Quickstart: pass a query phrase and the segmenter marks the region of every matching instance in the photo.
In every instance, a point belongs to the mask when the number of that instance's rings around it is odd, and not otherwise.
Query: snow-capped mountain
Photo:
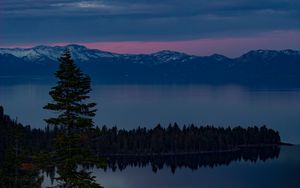
[[[198,83],[207,82],[212,83],[227,82],[232,83],[241,82],[257,84],[260,83],[280,83],[291,84],[300,83],[300,52],[293,50],[282,50],[278,51],[272,50],[254,50],[236,58],[229,58],[223,55],[215,54],[208,56],[196,56],[174,51],[165,50],[150,54],[121,54],[108,52],[95,49],[90,49],[83,46],[73,44],[65,46],[38,46],[26,49],[18,48],[0,48],[0,77],[14,75],[25,75],[29,76],[34,75],[52,76],[58,65],[57,59],[67,47],[71,52],[72,57],[78,65],[94,78],[106,82],[151,82],[173,82],[177,83],[186,82]]]
[[[189,55],[184,53],[173,51],[165,50],[150,54],[139,54],[135,55],[129,54],[121,54],[108,52],[95,49],[90,49],[80,45],[73,44],[65,46],[38,46],[31,48],[0,48],[0,55],[9,54],[28,62],[37,62],[41,63],[47,61],[57,61],[57,59],[62,53],[65,49],[69,49],[71,53],[74,60],[80,62],[90,62],[101,61],[105,59],[110,62],[110,60],[117,62],[121,62],[123,61],[141,64],[146,63],[150,64],[173,63],[178,63],[194,61],[202,62],[205,61],[214,61],[219,62],[232,60],[233,61],[239,61],[243,62],[254,61],[260,60],[267,61],[278,58],[285,57],[291,57],[300,56],[300,52],[293,50],[283,50],[279,51],[271,50],[254,50],[247,53],[235,59],[231,59],[225,56],[217,54],[214,54],[210,56],[201,56]]]
[[[61,46],[56,46],[52,47],[48,46],[42,46],[44,45],[34,47],[32,48],[24,48],[26,49],[18,48],[4,48],[0,49],[0,54],[2,55],[6,54],[10,54],[18,58],[20,58],[26,61],[37,62],[45,61],[48,60],[57,61],[57,59],[62,53],[65,49],[69,49],[71,52],[72,56],[75,61],[88,61],[92,59],[102,58],[106,57],[107,58],[116,57],[120,56],[117,54],[103,51],[91,49],[89,49],[84,46],[72,44],[73,45]]]
[[[246,62],[244,61],[248,61],[248,62],[257,60],[264,61],[269,61],[278,58],[296,57],[300,55],[300,52],[298,51],[287,49],[289,50],[282,50],[278,51],[274,50],[265,50],[259,49],[261,50],[253,50],[245,54],[238,58],[240,60]]]
[[[128,54],[121,54],[108,52],[95,49],[90,49],[80,45],[73,44],[65,46],[53,46],[55,47],[47,46],[38,46],[31,48],[0,48],[0,55],[10,54],[25,61],[32,62],[43,62],[48,60],[57,61],[57,59],[62,53],[65,49],[69,49],[73,58],[75,61],[84,62],[101,60],[103,58],[107,58],[105,59],[111,58],[115,59],[117,58],[131,61],[132,62],[141,64],[142,63],[153,63],[155,64],[172,62],[176,61],[180,61],[184,62],[188,59],[193,59],[197,57],[197,56],[188,55],[184,53],[166,50],[150,54],[140,54],[136,55]]]

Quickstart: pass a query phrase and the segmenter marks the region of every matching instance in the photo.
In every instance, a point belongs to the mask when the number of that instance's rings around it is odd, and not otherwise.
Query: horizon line
[[[44,46],[45,47],[62,47],[60,48],[71,46],[79,46],[84,47],[91,50],[98,50],[104,52],[112,53],[122,55],[149,55],[165,51],[180,53],[192,56],[205,57],[207,57],[215,55],[219,55],[224,56],[231,59],[232,58],[237,58],[242,56],[252,51],[261,51],[259,50],[266,51],[274,51],[279,52],[291,50],[292,51],[300,52],[299,50],[290,48],[275,49],[265,48],[260,48],[248,50],[247,52],[243,53],[242,53],[238,56],[234,57],[230,57],[226,55],[220,53],[214,52],[216,53],[211,53],[208,55],[202,55],[189,53],[179,50],[165,49],[161,49],[156,51],[145,53],[146,52],[138,53],[134,53],[136,52],[131,53],[125,52],[115,52],[107,50],[103,50],[102,48],[96,48],[90,47],[84,44],[76,43],[60,43],[56,44],[45,44],[27,45],[11,46],[5,47],[1,47],[0,45],[0,49],[22,49],[27,50],[35,48]]]

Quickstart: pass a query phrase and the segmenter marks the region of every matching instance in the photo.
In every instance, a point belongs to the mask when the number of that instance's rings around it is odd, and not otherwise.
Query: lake
[[[165,166],[160,170],[155,173],[150,165],[143,167],[139,167],[129,166],[121,171],[117,169],[114,171],[110,169],[105,171],[102,169],[95,169],[93,172],[98,182],[106,188],[184,188],[196,188],[200,187],[207,188],[260,188],[298,188],[300,185],[300,146],[284,146],[280,148],[280,155],[276,158],[264,161],[259,159],[256,162],[243,160],[232,161],[227,164],[220,164],[212,168],[208,166],[203,166],[195,170],[186,167],[176,168],[176,170],[173,174],[170,168]],[[49,178],[45,178],[44,186],[51,185]]]
[[[178,122],[180,125],[193,123],[197,125],[236,126],[240,125],[244,127],[256,125],[259,126],[265,125],[279,131],[283,141],[298,144],[300,143],[300,89],[256,89],[233,85],[220,86],[202,85],[93,85],[92,97],[91,100],[97,102],[97,115],[94,120],[96,125],[118,126],[120,128],[132,129],[140,126],[153,127],[159,123],[166,127],[169,123]],[[48,92],[53,84],[44,84],[31,82],[33,83],[0,84],[0,105],[5,106],[5,112],[15,119],[24,124],[29,124],[35,127],[45,127],[43,119],[55,114],[46,111],[41,108],[48,102],[51,101]]]

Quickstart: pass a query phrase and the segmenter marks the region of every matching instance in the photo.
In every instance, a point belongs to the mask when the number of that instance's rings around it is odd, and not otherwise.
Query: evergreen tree
[[[55,111],[59,114],[55,117],[44,120],[50,125],[60,126],[60,130],[56,136],[55,141],[55,147],[52,158],[53,164],[57,168],[57,172],[59,176],[55,179],[60,183],[61,187],[102,187],[96,183],[95,178],[88,171],[83,168],[84,164],[99,163],[93,155],[89,146],[89,132],[93,126],[93,122],[92,117],[95,116],[96,109],[93,108],[97,105],[94,103],[89,103],[85,101],[90,98],[88,94],[91,92],[91,82],[90,77],[84,74],[75,64],[71,57],[70,51],[66,50],[59,59],[60,65],[54,76],[58,77],[57,85],[51,89],[49,93],[53,100],[53,103],[49,103],[43,108],[50,110]]]

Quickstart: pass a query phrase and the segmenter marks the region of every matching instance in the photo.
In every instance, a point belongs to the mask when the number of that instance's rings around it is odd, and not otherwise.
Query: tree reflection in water
[[[225,165],[226,166],[233,162],[242,161],[250,162],[255,163],[259,161],[265,162],[265,161],[274,159],[278,159],[280,152],[280,146],[267,146],[265,147],[245,147],[235,151],[227,152],[214,152],[202,154],[194,154],[172,155],[154,155],[142,156],[134,155],[112,156],[108,156],[107,165],[104,170],[111,169],[114,171],[118,170],[122,171],[128,166],[142,168],[151,165],[153,173],[155,173],[159,170],[165,168],[170,168],[173,174],[177,168],[189,168],[193,170],[196,170],[203,167],[207,167],[212,168]]]

